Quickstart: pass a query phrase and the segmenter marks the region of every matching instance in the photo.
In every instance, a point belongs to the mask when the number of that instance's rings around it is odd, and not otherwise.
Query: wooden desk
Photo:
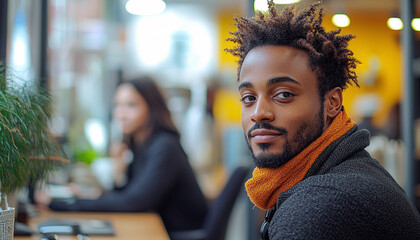
[[[38,223],[52,218],[61,219],[99,219],[108,220],[112,222],[115,233],[115,236],[89,236],[93,240],[128,240],[132,239],[145,240],[169,240],[169,237],[159,215],[152,213],[80,213],[58,212],[42,209],[39,217],[31,219],[30,224],[35,230]],[[15,240],[39,240],[42,235],[27,236],[29,237],[17,236],[14,237]],[[60,240],[73,240],[77,239],[76,236],[60,235]]]

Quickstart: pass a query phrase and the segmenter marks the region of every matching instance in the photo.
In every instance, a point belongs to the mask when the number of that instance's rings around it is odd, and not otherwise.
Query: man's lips
[[[251,132],[250,136],[254,142],[259,143],[269,143],[273,141],[278,137],[282,135],[283,134],[279,132],[274,130],[262,129],[256,129]]]

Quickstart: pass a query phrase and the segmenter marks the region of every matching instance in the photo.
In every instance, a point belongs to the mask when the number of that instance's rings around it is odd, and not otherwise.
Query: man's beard
[[[258,144],[257,145],[263,152],[257,156],[254,153],[252,149],[248,139],[250,138],[248,133],[247,143],[252,155],[253,161],[256,166],[260,168],[278,168],[286,163],[298,154],[308,146],[319,137],[322,135],[324,126],[324,121],[323,104],[321,104],[320,112],[312,125],[310,121],[306,122],[301,125],[296,133],[290,142],[287,137],[288,131],[283,128],[278,128],[266,123],[261,124],[257,123],[249,130],[249,132],[255,129],[271,129],[279,131],[285,139],[282,153],[271,153],[267,150],[271,145],[270,143],[266,143]],[[295,146],[294,148],[291,146]]]

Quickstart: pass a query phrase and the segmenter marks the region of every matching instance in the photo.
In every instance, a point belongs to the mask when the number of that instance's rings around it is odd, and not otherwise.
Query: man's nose
[[[272,107],[268,102],[267,100],[260,98],[257,102],[254,110],[251,114],[251,117],[252,121],[257,122],[269,122],[274,120],[274,115]]]

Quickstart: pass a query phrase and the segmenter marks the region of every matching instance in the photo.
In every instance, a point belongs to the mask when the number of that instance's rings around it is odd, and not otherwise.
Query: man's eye
[[[241,98],[241,102],[244,103],[250,103],[254,101],[255,101],[256,98],[252,96],[245,96]]]
[[[276,97],[282,100],[286,100],[294,96],[295,95],[289,92],[282,92],[278,94],[277,93]]]

